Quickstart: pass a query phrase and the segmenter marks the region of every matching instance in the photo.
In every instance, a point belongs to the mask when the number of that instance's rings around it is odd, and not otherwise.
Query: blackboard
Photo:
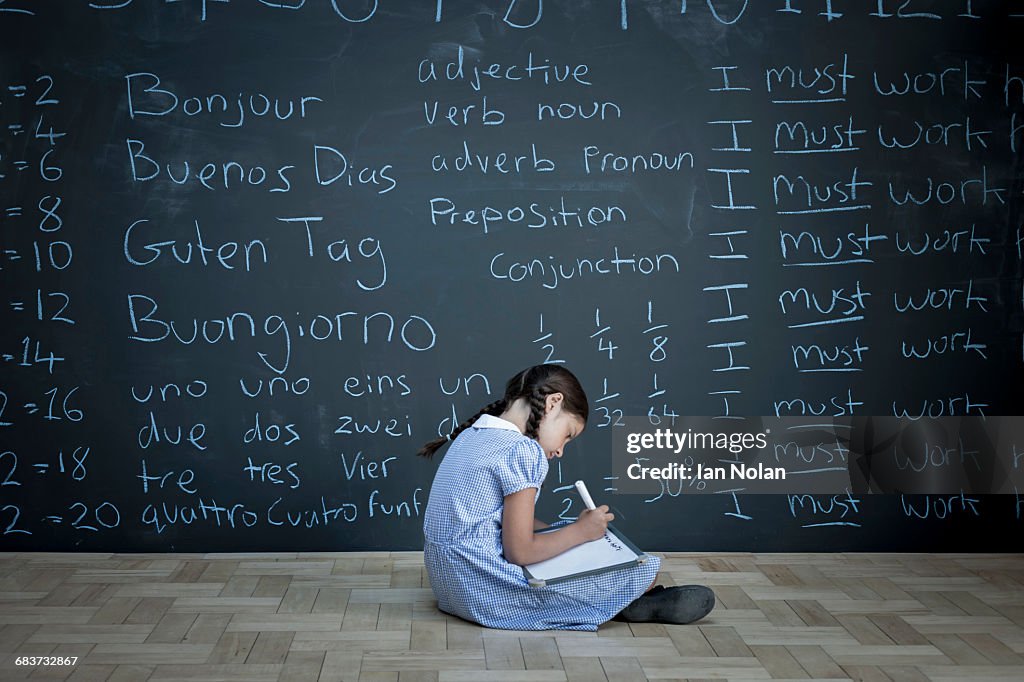
[[[422,514],[436,463],[413,456],[417,448],[500,395],[506,377],[537,362],[563,362],[581,378],[594,408],[586,432],[551,469],[538,512],[550,520],[579,512],[570,482],[583,477],[638,545],[647,550],[1019,550],[1024,502],[1017,496],[688,496],[671,486],[653,499],[614,494],[607,433],[623,416],[723,415],[1018,415],[1023,405],[1021,154],[1024,137],[1024,9],[1012,1],[831,1],[411,2],[324,0],[101,0],[65,3],[0,2],[0,190],[3,194],[0,321],[0,549],[13,550],[186,551],[420,549]]]

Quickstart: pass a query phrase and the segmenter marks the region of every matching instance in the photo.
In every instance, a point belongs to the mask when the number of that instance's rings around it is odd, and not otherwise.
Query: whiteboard
[[[570,578],[591,575],[621,568],[625,568],[642,563],[647,559],[647,555],[640,551],[623,535],[610,525],[602,538],[582,544],[547,560],[524,566],[524,574],[532,586],[538,587]]]

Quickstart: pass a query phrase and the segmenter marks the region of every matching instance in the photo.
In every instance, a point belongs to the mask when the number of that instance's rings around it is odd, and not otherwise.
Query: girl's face
[[[546,396],[546,412],[538,427],[538,440],[549,460],[557,457],[561,457],[566,444],[581,433],[585,424],[582,418],[563,409],[563,396],[559,392]]]

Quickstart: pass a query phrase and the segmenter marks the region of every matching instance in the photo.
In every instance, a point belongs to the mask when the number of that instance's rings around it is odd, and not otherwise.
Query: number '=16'
[[[66,419],[72,422],[79,422],[83,420],[84,416],[83,410],[69,406],[69,400],[72,394],[78,390],[80,386],[76,386],[64,394],[60,407],[63,417],[55,413],[55,403],[60,389],[55,387],[45,393],[50,396],[47,413],[42,417],[47,420],[59,420]],[[5,391],[0,390],[0,427],[8,427],[13,426],[13,422],[3,420],[5,411],[8,406],[9,398]],[[35,403],[31,403],[32,411],[36,411]]]

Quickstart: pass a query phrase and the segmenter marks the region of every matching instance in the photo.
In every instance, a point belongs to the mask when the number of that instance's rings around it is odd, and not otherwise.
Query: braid
[[[506,406],[506,402],[503,398],[489,404],[483,408],[473,416],[463,422],[447,436],[436,439],[427,443],[417,453],[417,455],[431,458],[438,449],[450,441],[454,441],[460,433],[470,426],[480,417],[484,414],[496,416],[502,413]]]
[[[542,419],[545,413],[545,397],[539,388],[534,389],[527,398],[530,408],[530,415],[527,421],[525,435],[535,439],[537,438],[537,430]]]

